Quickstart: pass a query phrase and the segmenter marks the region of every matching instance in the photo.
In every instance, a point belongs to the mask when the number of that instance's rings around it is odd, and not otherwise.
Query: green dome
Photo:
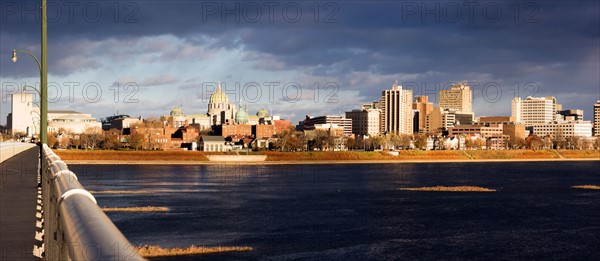
[[[175,107],[171,110],[170,115],[170,116],[175,117],[183,116],[183,113],[180,107]]]
[[[259,110],[258,111],[256,115],[259,117],[257,118],[266,118],[270,117],[270,116],[269,112],[265,109],[261,109]]]
[[[248,123],[248,115],[246,111],[241,107],[236,111],[235,116],[235,123],[238,124],[244,124]]]
[[[212,103],[228,103],[228,98],[226,94],[222,92],[220,82],[219,84],[216,91],[212,94],[211,94],[209,102]]]

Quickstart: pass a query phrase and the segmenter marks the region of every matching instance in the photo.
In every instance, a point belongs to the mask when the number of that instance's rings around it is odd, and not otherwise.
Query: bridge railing
[[[44,248],[46,260],[95,260],[110,261],[133,260],[145,260],[137,254],[135,249],[99,207],[94,196],[79,183],[77,177],[67,166],[48,146],[44,144],[44,151],[42,183],[44,230]]]

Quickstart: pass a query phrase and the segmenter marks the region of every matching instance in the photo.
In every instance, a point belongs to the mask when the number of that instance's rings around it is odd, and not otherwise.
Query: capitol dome
[[[183,113],[180,107],[175,107],[171,110],[170,115],[170,116],[175,117],[183,116]]]
[[[266,118],[270,117],[270,116],[269,112],[265,109],[261,109],[259,110],[258,111],[256,115],[259,117],[257,118]]]
[[[221,85],[219,82],[219,84],[216,91],[212,94],[211,94],[210,98],[209,103],[228,103],[228,98],[226,94],[221,90]]]
[[[247,124],[248,122],[248,115],[246,111],[244,110],[242,106],[240,106],[240,108],[236,111],[235,116],[235,123],[238,124]]]

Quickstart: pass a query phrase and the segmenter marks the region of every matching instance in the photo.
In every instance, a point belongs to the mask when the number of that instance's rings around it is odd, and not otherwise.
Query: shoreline
[[[313,161],[307,160],[297,160],[293,161],[289,160],[275,161],[238,162],[224,161],[177,161],[155,160],[125,160],[121,161],[109,160],[64,160],[65,164],[82,165],[238,165],[242,164],[247,165],[310,165],[308,164],[316,165],[355,164],[398,164],[407,163],[411,164],[420,163],[474,163],[497,162],[545,162],[568,161],[600,161],[600,158],[541,158],[539,159],[444,159],[422,160],[317,160]]]

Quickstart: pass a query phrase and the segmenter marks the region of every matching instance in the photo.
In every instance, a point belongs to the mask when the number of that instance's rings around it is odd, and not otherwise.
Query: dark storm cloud
[[[432,85],[438,82],[456,81],[474,77],[506,83],[534,81],[542,86],[540,94],[565,93],[565,86],[571,86],[581,93],[598,96],[598,76],[600,21],[598,1],[368,1],[320,2],[148,1],[119,2],[115,1],[62,2],[50,2],[49,15],[52,20],[49,26],[50,42],[53,52],[50,58],[53,73],[66,74],[100,66],[91,59],[73,59],[71,49],[77,47],[71,43],[85,39],[92,42],[110,39],[127,40],[147,36],[172,35],[185,40],[189,44],[211,48],[222,47],[228,49],[242,48],[264,62],[257,67],[274,70],[298,70],[310,76],[332,77],[345,84],[346,90],[358,90],[362,94],[374,98],[387,84],[364,81],[366,85],[351,85],[349,77],[355,72],[363,72],[384,77],[392,75],[415,75],[412,79]],[[2,1],[1,38],[0,43],[2,75],[25,75],[26,64],[7,66],[7,59],[13,46],[35,47],[39,38],[39,25],[30,11],[37,2]],[[300,17],[294,16],[298,7],[303,11]],[[90,58],[104,53],[88,53]],[[81,64],[68,63],[69,59]],[[120,48],[108,46],[104,49]]]

